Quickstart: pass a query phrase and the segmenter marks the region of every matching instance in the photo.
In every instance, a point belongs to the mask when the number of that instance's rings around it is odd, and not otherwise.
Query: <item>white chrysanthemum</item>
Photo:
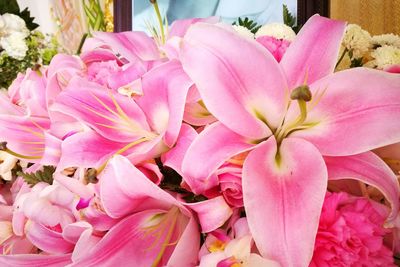
[[[371,47],[371,37],[369,33],[361,28],[359,25],[354,24],[351,24],[347,25],[345,34],[342,42],[343,46],[353,53],[352,59],[355,59],[363,57],[369,50]]]
[[[271,23],[269,24],[264,25],[256,32],[255,37],[257,38],[261,36],[269,36],[274,37],[278,39],[284,39],[290,41],[290,42],[294,40],[296,36],[296,34],[291,27],[281,23]]]
[[[233,25],[232,27],[234,28],[237,33],[243,37],[251,39],[254,39],[254,35],[250,30],[243,26],[237,25]]]
[[[5,13],[7,14],[1,15],[0,16],[0,37],[2,37],[10,35],[15,32],[19,32],[25,35],[24,39],[25,38],[29,35],[29,31],[26,26],[25,21],[21,18],[20,17],[13,14]]]
[[[393,46],[399,48],[400,48],[400,36],[391,33],[389,34],[385,34],[374,36],[372,38],[372,42],[373,46],[386,46],[384,45]]]
[[[15,32],[6,37],[0,38],[0,45],[10,57],[20,60],[22,60],[25,56],[28,49],[28,47],[25,40],[25,34],[20,32]]]
[[[391,46],[385,46],[387,45],[380,47],[371,53],[371,57],[375,58],[375,63],[377,67],[377,68],[382,69],[391,65],[398,64],[400,64],[400,48],[395,47]]]
[[[11,171],[14,167],[18,160],[18,159],[11,155],[3,151],[0,151],[0,162],[1,160],[0,169],[0,175],[4,180],[9,181],[12,179],[12,173]]]

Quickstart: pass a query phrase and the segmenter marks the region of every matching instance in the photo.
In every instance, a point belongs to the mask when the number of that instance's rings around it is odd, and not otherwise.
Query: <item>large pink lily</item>
[[[72,116],[90,127],[90,130],[75,134],[65,139],[62,145],[62,156],[59,168],[74,166],[93,167],[100,163],[104,163],[112,154],[121,154],[128,155],[133,162],[139,162],[156,156],[175,144],[181,126],[186,96],[188,90],[193,83],[183,71],[180,63],[174,60],[160,65],[144,75],[142,81],[144,95],[136,100],[123,96],[98,85],[78,78],[72,81],[67,89],[58,96],[56,103],[52,106],[52,110]]]
[[[171,195],[157,186],[135,167],[125,158],[121,156],[114,156],[100,177],[100,194],[102,206],[107,214],[114,218],[123,219],[113,227],[99,240],[95,241],[95,244],[82,234],[76,248],[79,255],[73,255],[73,266],[92,266],[96,265],[107,266],[113,266],[122,262],[127,265],[144,266],[194,266],[197,261],[197,255],[199,248],[199,231],[195,220],[190,211]],[[88,244],[86,247],[81,244]]]
[[[244,151],[252,149],[244,161],[242,182],[245,208],[251,232],[259,250],[264,257],[279,261],[284,266],[307,266],[311,258],[321,209],[327,186],[328,172],[343,178],[355,178],[378,187],[392,204],[392,212],[388,219],[393,221],[398,211],[399,187],[393,174],[385,169],[378,172],[381,161],[366,152],[374,148],[400,141],[400,122],[397,118],[400,114],[400,76],[370,69],[353,69],[333,74],[345,23],[314,16],[304,26],[279,63],[262,47],[254,41],[243,39],[235,33],[214,25],[200,24],[193,25],[185,36],[180,57],[185,70],[195,83],[207,108],[219,121],[204,130],[190,146],[182,164],[184,177],[193,190],[200,193],[207,189],[208,181],[214,171],[229,158]],[[322,156],[330,156],[328,168]],[[357,167],[349,167],[350,162],[357,162]],[[355,155],[364,152],[368,154]]]

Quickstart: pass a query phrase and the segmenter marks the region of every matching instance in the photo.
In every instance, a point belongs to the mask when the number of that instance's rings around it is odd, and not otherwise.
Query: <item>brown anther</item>
[[[92,168],[88,169],[85,175],[85,181],[87,181],[87,183],[91,183],[96,184],[98,182],[97,175],[97,170],[95,168]]]
[[[7,142],[0,142],[0,150],[4,151],[5,150],[7,149]]]
[[[291,93],[290,98],[293,100],[302,100],[306,102],[310,101],[312,99],[312,95],[308,85],[303,85],[296,87]]]

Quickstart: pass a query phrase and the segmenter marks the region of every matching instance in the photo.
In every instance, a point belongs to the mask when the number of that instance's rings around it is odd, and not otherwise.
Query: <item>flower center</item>
[[[278,144],[280,144],[284,138],[288,136],[289,134],[293,132],[304,128],[304,123],[307,118],[307,102],[312,101],[312,94],[308,85],[304,84],[299,86],[292,91],[290,96],[291,100],[294,100],[298,102],[300,112],[299,116],[292,122],[287,123],[283,123],[274,134]]]

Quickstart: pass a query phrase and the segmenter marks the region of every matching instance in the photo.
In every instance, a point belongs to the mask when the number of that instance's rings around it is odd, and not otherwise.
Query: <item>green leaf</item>
[[[30,185],[31,187],[35,185],[40,182],[44,182],[50,184],[54,183],[53,182],[53,172],[54,174],[56,168],[53,166],[45,166],[44,165],[43,170],[39,170],[33,173],[30,173],[18,172],[17,175],[22,177],[26,183]]]
[[[6,1],[0,1],[0,15],[2,15],[6,13],[17,14],[19,14],[20,10],[18,4],[16,0],[10,0]]]
[[[283,8],[283,18],[284,24],[292,28],[294,27],[296,23],[296,19],[289,11],[286,5],[284,3]]]
[[[233,22],[233,25],[237,25],[242,26],[248,29],[254,34],[256,33],[261,26],[262,25],[259,25],[255,22],[247,17],[246,17],[243,19],[239,17],[237,20],[238,21]]]
[[[25,8],[19,15],[25,22],[26,23],[26,27],[31,31],[37,28],[39,25],[33,22],[34,18],[30,16],[30,10],[29,12],[28,8]]]
[[[300,30],[302,26],[303,25],[297,25],[297,18],[291,14],[287,7],[288,6],[284,4],[283,7],[283,18],[284,24],[292,28],[295,33],[297,34]]]

